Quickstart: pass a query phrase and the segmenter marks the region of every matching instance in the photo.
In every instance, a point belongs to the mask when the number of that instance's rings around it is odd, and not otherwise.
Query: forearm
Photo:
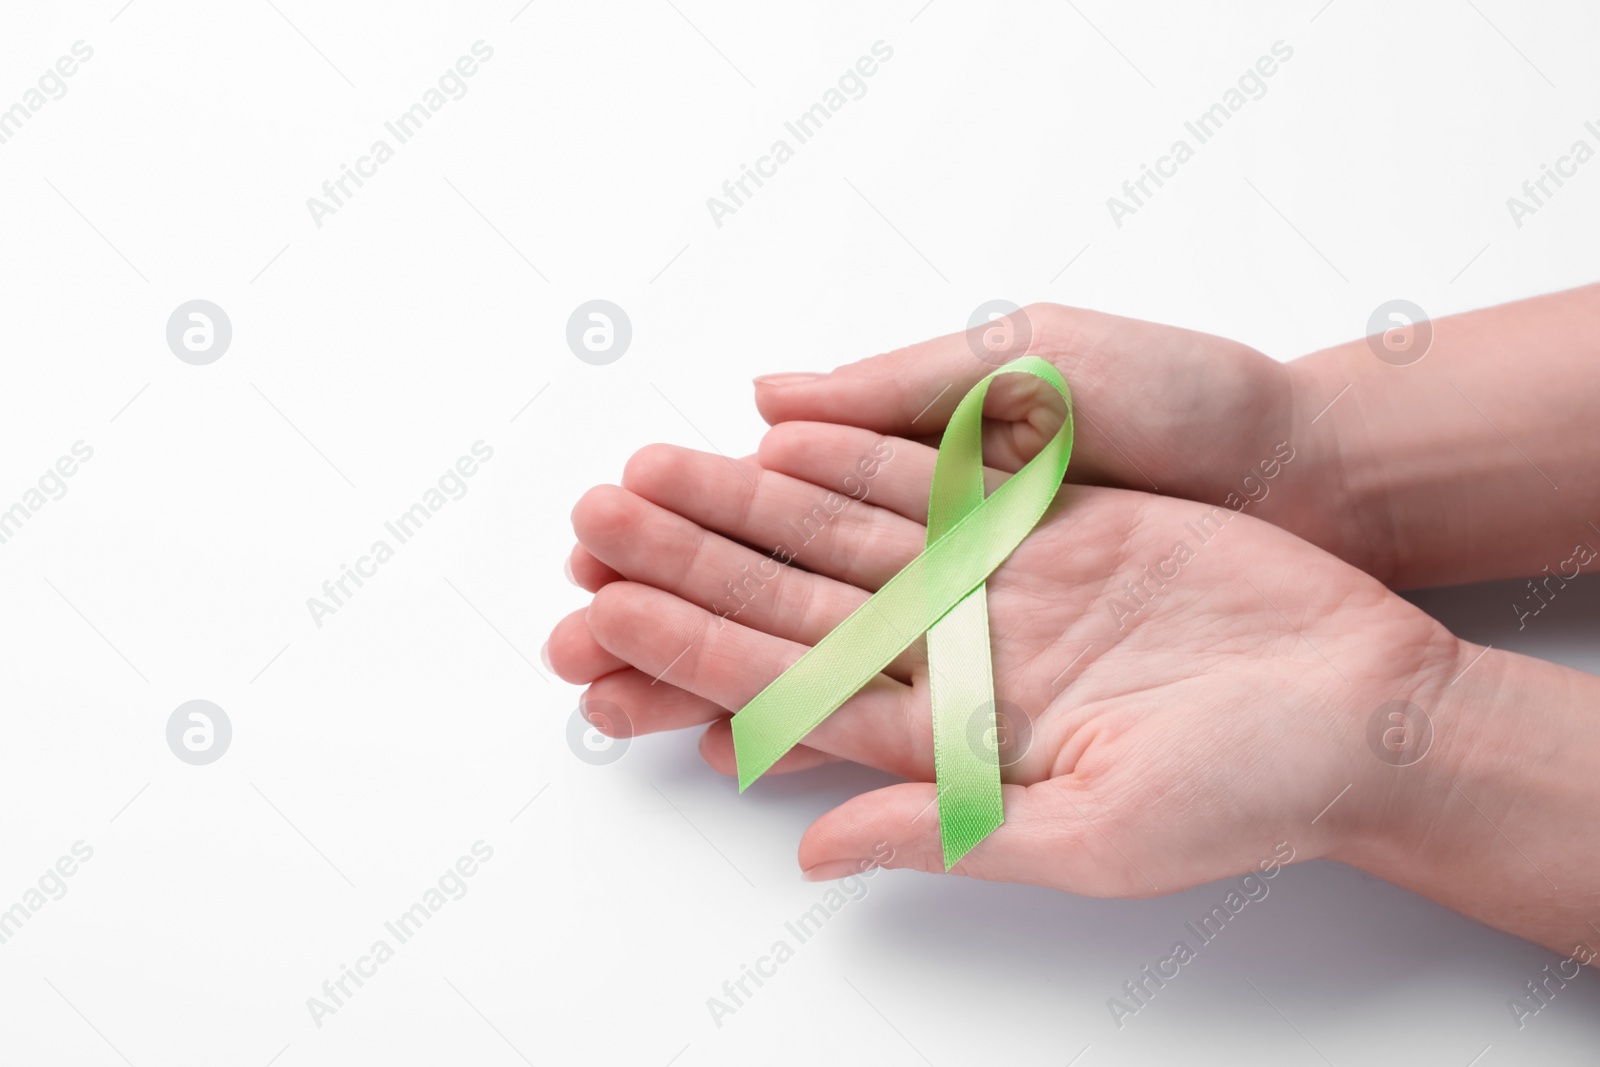
[[[1372,807],[1368,826],[1346,856],[1338,857],[1479,920],[1568,956],[1600,953],[1600,851],[1591,845],[1600,812],[1600,678],[1534,659],[1462,643],[1459,680],[1441,686],[1435,705],[1427,709],[1433,732],[1432,746],[1418,763],[1384,770],[1382,802]]]
[[[1295,394],[1297,438],[1312,455],[1324,456],[1331,485],[1318,486],[1321,499],[1304,502],[1317,516],[1310,537],[1398,589],[1518,576],[1560,575],[1600,566],[1600,286],[1591,286],[1436,320],[1427,355],[1411,365],[1396,366],[1377,358],[1367,338],[1325,350],[1288,364]]]

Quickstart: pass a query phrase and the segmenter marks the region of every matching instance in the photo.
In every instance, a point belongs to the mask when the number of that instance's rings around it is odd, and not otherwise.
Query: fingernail
[[[787,386],[801,384],[819,379],[822,375],[815,373],[779,373],[759,376],[754,379],[754,384],[761,386]]]
[[[576,587],[578,583],[573,571],[570,557],[564,562],[563,571],[566,579]]]
[[[824,862],[804,871],[802,876],[805,881],[811,882],[830,881],[861,873],[875,865],[873,860],[837,860]]]
[[[541,648],[540,653],[541,660],[545,667],[554,673],[554,669],[549,656],[549,643],[548,639]]]

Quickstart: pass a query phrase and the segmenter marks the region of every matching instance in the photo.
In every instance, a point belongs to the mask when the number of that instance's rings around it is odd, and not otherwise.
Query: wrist
[[[1295,508],[1293,532],[1390,586],[1400,569],[1389,491],[1381,463],[1373,463],[1374,449],[1359,411],[1363,384],[1357,371],[1366,343],[1360,342],[1361,352],[1354,352],[1350,344],[1326,350],[1284,364],[1291,386],[1292,426],[1297,448],[1305,458],[1308,477],[1302,478],[1286,502]]]
[[[1330,836],[1323,855],[1393,880],[1415,855],[1418,840],[1426,839],[1433,816],[1426,799],[1449,789],[1454,776],[1452,755],[1461,738],[1444,724],[1460,722],[1454,711],[1462,671],[1482,649],[1464,642],[1436,623],[1428,622],[1428,640],[1366,643],[1368,654],[1355,686],[1342,689],[1335,698],[1351,755],[1344,767],[1348,789],[1343,800],[1321,820]]]
[[[1425,754],[1411,765],[1378,768],[1369,781],[1379,798],[1365,832],[1351,834],[1338,858],[1495,927],[1569,955],[1579,943],[1600,947],[1600,922],[1600,861],[1580,843],[1592,836],[1592,822],[1600,812],[1600,789],[1593,770],[1600,765],[1600,721],[1591,712],[1600,697],[1600,679],[1551,664],[1459,641],[1451,680],[1432,679],[1419,690],[1432,737]]]

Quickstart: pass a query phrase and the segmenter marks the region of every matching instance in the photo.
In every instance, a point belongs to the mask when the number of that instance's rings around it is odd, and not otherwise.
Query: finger
[[[594,638],[586,621],[588,608],[570,613],[557,623],[544,647],[543,658],[552,671],[563,680],[573,684],[586,685],[607,674],[628,667],[627,662],[606,651]]]
[[[787,421],[838,421],[904,436],[935,431],[945,424],[956,405],[970,388],[999,365],[980,359],[972,344],[981,336],[977,330],[949,334],[848,364],[824,374],[768,374],[755,379],[757,407],[769,424]]]
[[[588,491],[573,510],[574,527],[587,550],[630,581],[651,585],[717,614],[770,634],[809,646],[817,643],[870,595],[857,587],[781,563],[619,487],[602,485]],[[915,658],[903,657],[886,673],[908,682]]]
[[[926,530],[894,514],[787,476],[768,472],[752,463],[737,464],[723,457],[668,445],[654,445],[636,452],[625,469],[623,485],[637,494],[708,529],[774,554],[781,561],[793,560],[811,571],[870,591],[877,589],[922,549]]]
[[[920,525],[926,523],[930,488],[938,450],[916,442],[849,426],[810,422],[795,422],[776,425],[765,434],[758,454],[763,468],[827,489],[852,492],[861,501],[893,512]],[[998,487],[1007,477],[1003,472],[985,469],[986,492]]]
[[[574,546],[564,567],[564,572],[569,581],[591,593],[595,592],[603,585],[621,579],[622,575],[598,560],[585,548],[580,544]],[[745,462],[754,461],[754,456],[744,457]]]
[[[726,708],[741,708],[804,653],[806,646],[769,635],[719,617],[660,590],[630,581],[608,585],[595,596],[588,619],[592,634],[606,650],[646,674],[657,677]],[[931,717],[914,690],[880,673],[808,735],[805,743],[823,752],[904,776],[928,780],[932,779]]]
[[[733,754],[730,712],[714,703],[629,668],[601,677],[587,689],[579,702],[592,726],[600,733],[614,737],[629,737],[710,724],[700,743],[700,753],[715,770],[736,777],[736,765]],[[804,745],[797,745],[766,773],[788,773],[834,761],[838,759]]]
[[[702,736],[699,748],[702,758],[715,770],[730,777],[737,777],[737,765],[730,718],[711,723]],[[765,774],[788,773],[807,770],[830,763],[839,762],[839,758],[805,745],[797,745],[777,761]]]
[[[1064,777],[1029,786],[1003,785],[1004,822],[954,866],[949,873],[989,880],[1035,884],[1091,896],[1152,896],[1156,890],[1088,819],[1099,807],[1083,788]],[[944,873],[936,786],[921,782],[896,785],[857,796],[818,818],[804,834],[799,848],[799,863],[810,880],[827,880],[878,866]],[[1104,815],[1095,822],[1109,834],[1114,819]]]
[[[1017,428],[1011,423],[988,418],[982,424],[983,455],[988,468],[1009,473],[1018,470],[1036,452],[1019,446],[1016,439]],[[1091,461],[1092,456],[1080,448],[1077,462],[1069,471],[1069,480],[1085,484],[1113,484]],[[908,437],[912,441],[936,449],[940,447],[944,435],[940,433],[918,434]],[[1081,431],[1077,436],[1081,439],[1086,435]]]
[[[822,421],[843,423],[906,437],[937,433],[972,386],[1004,363],[1030,352],[1050,356],[1044,339],[1035,336],[1043,322],[1039,308],[1029,308],[982,327],[947,335],[850,364],[821,375],[779,374],[755,379],[757,407],[770,424],[788,421]],[[1054,432],[1055,425],[1041,426],[1053,417],[1058,426],[1060,405],[1051,386],[1031,375],[1005,375],[993,382],[985,399],[984,416],[1013,425],[992,427],[991,463],[1013,471]],[[998,351],[985,341],[997,336],[1009,339]]]
[[[623,576],[598,560],[585,548],[580,544],[573,547],[565,567],[566,576],[575,585],[591,593],[597,592],[600,587],[613,581],[620,580]]]
[[[603,722],[596,720],[595,725],[601,732],[618,736],[632,736],[695,727],[727,718],[730,713],[719,705],[629,667],[625,668],[596,679],[584,693],[580,705],[591,708],[598,707],[605,711],[607,720],[621,720],[623,733],[615,733]]]

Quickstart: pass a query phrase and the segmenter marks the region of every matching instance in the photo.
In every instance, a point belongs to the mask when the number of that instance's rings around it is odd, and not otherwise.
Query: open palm
[[[957,865],[956,873],[1041,884],[1093,895],[1147,896],[1247,870],[1288,843],[1297,857],[1337,854],[1390,797],[1389,766],[1368,751],[1367,719],[1388,700],[1420,701],[1452,677],[1461,653],[1454,637],[1373,579],[1275,527],[1224,508],[1116,489],[1067,486],[1046,518],[987,583],[996,696],[1003,719],[1006,823]],[[709,724],[701,749],[713,767],[733,772],[730,712],[742,706],[922,549],[933,448],[847,426],[798,422],[773,428],[754,463],[659,445],[636,454],[620,487],[597,487],[574,510],[581,551],[621,577],[598,587],[593,604],[558,625],[547,654],[564,679],[591,686],[585,698],[604,728],[645,732]],[[818,820],[801,845],[801,865],[822,875],[845,872],[892,849],[889,865],[941,870],[926,658],[919,641],[773,769],[792,770],[839,758],[881,768],[910,781],[858,797]],[[1324,818],[1323,809],[1360,779],[1371,783]]]

